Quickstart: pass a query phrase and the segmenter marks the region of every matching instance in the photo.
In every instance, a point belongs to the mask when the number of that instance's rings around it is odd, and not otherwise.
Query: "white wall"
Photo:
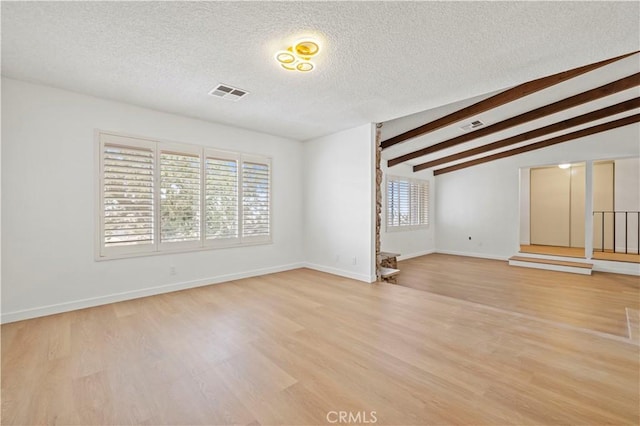
[[[1,229],[2,219],[2,178],[1,180],[2,174],[2,159],[1,155],[2,149],[2,138],[0,135],[0,242],[2,241]],[[0,243],[0,315],[3,309],[1,309],[2,303],[2,267],[1,269],[2,263],[2,244]],[[0,93],[2,93],[2,82],[0,79]],[[0,323],[2,322],[0,316]]]
[[[4,265],[2,272],[2,320],[9,321],[149,294],[297,267],[303,263],[302,196],[302,146],[300,142],[217,124],[187,118],[10,79],[2,79],[2,230],[2,250]],[[97,220],[95,142],[94,133],[95,128],[271,156],[273,161],[273,244],[248,247],[151,256],[98,262],[94,260],[95,229]],[[363,181],[369,178],[358,168],[354,173]],[[170,265],[175,266],[177,274],[170,276]],[[212,98],[210,102],[225,102]]]
[[[381,165],[383,173],[382,190],[383,203],[382,208],[381,235],[381,247],[382,251],[397,253],[401,254],[400,259],[406,259],[431,253],[435,250],[435,227],[434,201],[436,189],[432,170],[426,170],[414,173],[411,166],[404,164],[397,165],[391,168],[387,167],[387,159],[383,159]],[[387,204],[386,195],[386,178],[388,174],[392,176],[398,176],[425,180],[429,181],[429,215],[430,223],[428,228],[423,229],[386,231],[386,208]]]
[[[375,198],[373,129],[371,123],[327,136],[304,142],[304,185],[305,201],[304,206],[305,254],[309,267],[367,282],[375,282],[374,247],[374,204]]]
[[[640,211],[640,158],[615,159],[614,172],[614,211]],[[638,219],[636,214],[631,214],[628,216],[627,231],[627,250],[637,253],[638,247]],[[625,228],[617,222],[616,231],[616,250],[623,252],[625,249]],[[624,214],[617,214],[616,221],[624,221]]]
[[[635,124],[577,140],[449,173],[437,176],[435,180],[437,188],[435,204],[437,229],[436,240],[436,251],[441,252],[501,259],[505,259],[517,252],[518,248],[519,222],[519,168],[555,164],[563,162],[578,162],[595,159],[610,159],[623,157],[636,156],[640,153],[640,147],[638,140],[640,125]]]
[[[531,170],[528,166],[520,169],[520,197],[519,201],[520,211],[520,233],[519,242],[523,245],[530,245],[530,176]]]

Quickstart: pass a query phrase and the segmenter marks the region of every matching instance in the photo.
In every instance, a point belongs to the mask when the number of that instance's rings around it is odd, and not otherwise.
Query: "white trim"
[[[436,253],[436,249],[429,249],[431,250],[427,250],[398,256],[397,259],[399,261],[405,260],[413,258],[431,254]]]
[[[387,232],[403,232],[408,231],[425,230],[429,229],[429,224],[425,224],[427,225],[406,225],[392,226],[388,225],[386,231]]]
[[[363,274],[353,272],[344,270],[306,262],[304,263],[304,267],[318,271],[323,272],[330,274],[361,281],[368,283],[372,283],[376,281],[376,276],[374,275],[370,276]]]
[[[576,267],[572,266],[537,263],[524,261],[514,260],[509,260],[509,265],[512,266],[524,267],[529,268],[546,270],[562,272],[572,273],[584,275],[591,275],[592,269],[588,268]]]
[[[623,274],[627,275],[640,276],[640,264],[626,262],[608,261],[600,260],[591,258],[590,261],[593,265],[593,271],[599,272],[612,273]]]
[[[496,255],[480,253],[470,252],[463,252],[457,251],[445,250],[435,249],[435,253],[452,255],[470,257],[481,258],[495,260],[500,260],[504,261],[508,260],[508,256]]]
[[[599,272],[614,273],[629,275],[640,276],[640,264],[633,263],[629,262],[609,261],[591,258],[587,261],[593,264],[593,271]],[[551,260],[557,260],[579,262],[587,259],[583,257],[579,258],[573,257],[559,256],[540,254],[518,252],[518,256],[523,257],[530,257]]]
[[[2,324],[71,311],[150,296],[220,283],[302,268],[306,266],[303,262],[290,264],[236,273],[223,275],[196,280],[162,285],[90,298],[20,310],[1,314],[0,321]]]
[[[556,260],[581,263],[579,262],[586,263],[588,260],[584,257],[574,257],[553,255],[533,253],[522,252],[518,252],[516,256],[523,257],[534,258],[550,260]],[[593,258],[587,262],[592,263]]]

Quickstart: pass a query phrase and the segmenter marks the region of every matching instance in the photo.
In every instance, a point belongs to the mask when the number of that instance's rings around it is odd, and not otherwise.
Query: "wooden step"
[[[397,275],[401,272],[400,271],[399,269],[395,269],[382,267],[380,269],[380,276],[383,278],[389,278]]]
[[[560,260],[538,258],[534,257],[516,256],[512,256],[509,260],[509,265],[557,271],[574,273],[587,275],[591,275],[593,264],[582,262],[575,262]]]

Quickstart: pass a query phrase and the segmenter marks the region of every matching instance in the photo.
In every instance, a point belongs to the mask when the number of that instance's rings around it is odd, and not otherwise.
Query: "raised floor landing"
[[[584,248],[570,247],[564,247],[540,245],[520,245],[520,252],[523,253],[537,254],[558,256],[580,258],[585,258],[585,253]],[[633,253],[614,253],[610,250],[603,251],[593,251],[592,259],[611,261],[615,261],[636,263],[640,263],[640,255]]]

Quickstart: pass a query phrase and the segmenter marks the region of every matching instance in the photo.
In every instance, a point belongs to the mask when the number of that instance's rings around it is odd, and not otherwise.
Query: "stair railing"
[[[624,253],[629,254],[629,234],[628,230],[629,226],[629,219],[633,220],[635,218],[637,225],[637,245],[635,253],[640,254],[640,211],[593,211],[594,221],[600,216],[601,224],[601,244],[600,251],[605,252],[605,222],[607,217],[610,217],[612,221],[612,250],[614,253],[618,252],[616,245],[616,237],[618,233],[618,229],[617,226],[622,226],[621,222],[623,221],[624,227],[624,238],[625,242],[624,247]]]

